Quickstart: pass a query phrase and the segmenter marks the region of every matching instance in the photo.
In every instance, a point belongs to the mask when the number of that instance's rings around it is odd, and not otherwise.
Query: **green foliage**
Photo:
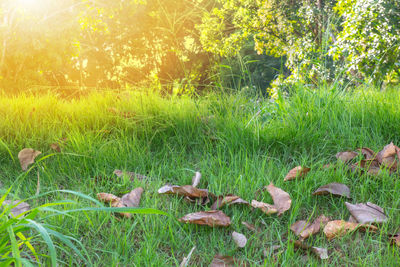
[[[259,53],[264,53],[275,56],[287,56],[286,65],[291,72],[289,77],[281,75],[273,84],[274,89],[290,84],[300,83],[314,84],[351,81],[358,77],[358,81],[368,78],[380,81],[388,77],[392,73],[398,71],[399,53],[399,2],[391,0],[372,1],[366,0],[342,1],[329,0],[307,1],[288,1],[266,0],[259,1],[239,0],[216,0],[220,4],[205,15],[201,27],[201,40],[206,50],[219,55],[231,56],[239,52],[249,38],[253,38],[255,43],[254,49]]]
[[[13,264],[16,266],[32,266],[37,263],[40,267],[43,260],[45,265],[57,266],[57,264],[60,260],[57,255],[57,250],[58,242],[63,246],[73,251],[78,258],[88,266],[92,265],[91,261],[87,254],[87,251],[79,240],[54,230],[55,227],[46,223],[46,218],[59,214],[67,217],[69,213],[94,211],[99,212],[123,212],[137,214],[157,214],[168,215],[165,213],[156,209],[136,208],[114,208],[102,207],[101,203],[94,199],[81,193],[67,190],[49,192],[41,195],[30,198],[30,200],[38,199],[43,196],[57,192],[61,192],[71,194],[90,201],[101,207],[90,207],[74,209],[68,207],[65,211],[53,209],[53,207],[77,204],[74,201],[66,200],[44,204],[24,212],[16,216],[11,213],[11,210],[19,205],[23,201],[13,204],[4,206],[3,202],[9,195],[11,188],[0,198],[0,206],[3,206],[3,210],[0,216],[0,256],[1,254],[0,263],[6,266]],[[42,259],[43,254],[38,252],[40,248],[40,242],[46,243],[49,256],[49,261]],[[37,215],[48,215],[42,219]],[[59,240],[56,243],[54,239]],[[34,258],[35,262],[31,262]],[[36,231],[38,235],[33,232]]]
[[[371,78],[375,83],[379,84],[385,80],[392,72],[400,69],[397,64],[400,60],[400,2],[395,0],[339,0],[335,9],[343,19],[342,29],[338,35],[330,53],[334,55],[334,60],[345,60],[344,68],[348,75],[358,76],[359,79],[367,78]]]

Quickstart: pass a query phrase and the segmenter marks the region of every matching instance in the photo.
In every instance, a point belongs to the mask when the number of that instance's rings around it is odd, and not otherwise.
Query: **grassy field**
[[[297,266],[302,265],[321,266],[400,266],[400,249],[389,244],[387,234],[396,232],[400,224],[400,183],[399,176],[386,173],[378,177],[348,173],[341,165],[336,169],[323,170],[322,165],[336,161],[335,154],[340,151],[366,146],[377,152],[392,141],[400,146],[400,94],[396,89],[379,92],[367,89],[348,93],[331,90],[310,91],[301,88],[289,98],[275,101],[246,97],[240,94],[230,95],[211,94],[194,99],[186,98],[162,98],[154,94],[140,93],[96,93],[80,98],[65,100],[50,95],[36,96],[0,97],[0,180],[4,190],[13,185],[12,194],[21,199],[35,195],[37,188],[37,172],[40,172],[40,193],[63,188],[78,191],[93,197],[101,191],[121,195],[140,185],[144,190],[140,207],[155,208],[167,212],[170,216],[152,215],[134,215],[132,219],[119,219],[108,213],[85,212],[54,216],[45,212],[39,215],[44,223],[55,226],[56,230],[79,239],[87,250],[90,259],[95,266],[177,266],[195,245],[190,266],[208,266],[217,253],[248,261],[251,266]],[[344,204],[346,199],[329,196],[311,196],[314,189],[331,182],[339,182],[350,186],[352,204],[370,201],[382,207],[389,217],[389,222],[381,225],[377,233],[365,233],[357,232],[329,241],[320,233],[308,239],[306,243],[329,249],[330,258],[323,261],[311,254],[295,250],[290,240],[296,240],[295,236],[289,229],[293,222],[323,214],[333,219],[348,219],[349,213]],[[279,217],[275,215],[268,216],[259,211],[243,206],[229,206],[221,208],[233,220],[229,228],[213,228],[182,224],[176,220],[187,213],[209,209],[188,203],[178,196],[158,195],[157,190],[167,183],[179,185],[190,184],[195,171],[200,171],[203,177],[199,187],[208,189],[215,194],[235,194],[249,201],[253,199],[273,203],[267,191],[255,196],[256,191],[271,182],[289,193],[293,201],[291,209]],[[23,147],[29,147],[42,151],[37,164],[27,173],[22,172],[16,155]],[[65,209],[92,205],[81,198],[59,192],[29,202],[33,206],[57,200],[70,199],[77,201],[77,205],[66,205]],[[288,171],[299,164],[312,168],[304,179],[288,182],[282,181]],[[58,246],[60,265],[82,266],[83,262],[63,246]],[[118,178],[112,173],[116,169],[131,171],[151,177],[148,181],[130,181],[126,177]],[[238,249],[231,238],[232,231],[243,233],[249,240],[246,248]],[[50,144],[63,139],[62,153],[56,153],[50,149]],[[249,222],[261,229],[258,233],[251,232],[241,224],[242,220]],[[46,246],[38,239],[34,244],[47,254]],[[272,246],[282,246],[272,253]]]

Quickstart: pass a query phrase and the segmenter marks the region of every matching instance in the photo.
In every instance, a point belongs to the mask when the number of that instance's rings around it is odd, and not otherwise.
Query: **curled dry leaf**
[[[306,175],[310,170],[310,168],[299,166],[297,166],[289,171],[289,172],[284,179],[284,181],[288,181],[293,180],[298,177],[302,177]]]
[[[362,224],[351,222],[347,222],[343,220],[335,220],[327,223],[324,229],[324,233],[327,238],[331,239],[345,235],[349,232],[353,231],[357,229],[374,232],[378,229],[375,226],[366,224]]]
[[[232,235],[232,237],[234,241],[239,248],[244,248],[247,243],[247,238],[242,234],[237,232],[233,232]]]
[[[139,187],[124,195],[120,198],[112,194],[106,193],[99,193],[97,194],[97,198],[101,201],[106,203],[110,203],[111,207],[123,208],[124,207],[138,207],[140,203],[141,196],[143,192],[143,188]],[[132,214],[130,213],[120,213],[120,215],[127,218],[131,218]]]
[[[278,212],[278,216],[279,216],[284,212],[290,209],[292,200],[291,201],[290,195],[286,192],[279,188],[274,186],[273,183],[269,183],[271,184],[267,186],[267,190],[270,194],[273,200],[275,206]]]
[[[328,223],[329,219],[323,215],[321,215],[310,224],[303,220],[298,221],[293,224],[290,228],[296,235],[300,237],[301,240],[303,240],[314,234],[318,233],[320,230],[321,226],[325,226]]]
[[[273,205],[267,203],[261,202],[254,200],[252,200],[251,205],[253,208],[257,208],[261,209],[264,213],[268,215],[273,214],[278,212],[277,208]]]
[[[314,195],[323,195],[330,194],[347,197],[348,198],[350,198],[350,190],[346,185],[339,183],[331,183],[326,185],[325,185],[318,188],[313,194]]]
[[[30,210],[30,206],[29,204],[25,202],[21,202],[18,200],[13,201],[9,200],[4,200],[2,205],[5,206],[10,206],[8,205],[15,206],[10,211],[11,214],[15,217],[25,212]]]
[[[354,151],[343,151],[345,152],[340,152],[335,155],[337,159],[346,163],[350,161],[359,155],[358,154],[358,153]]]
[[[200,172],[196,172],[193,178],[192,179],[192,185],[193,187],[197,187],[200,182],[201,178],[201,174]]]
[[[293,243],[295,248],[297,249],[301,249],[306,251],[310,251],[323,260],[329,258],[327,249],[323,248],[315,247],[310,246],[306,244],[301,241],[294,241]]]
[[[149,178],[148,177],[143,175],[132,172],[124,171],[116,169],[113,173],[118,177],[122,177],[123,175],[127,175],[130,179],[132,181],[136,179],[140,180],[144,180]]]
[[[215,210],[220,208],[227,204],[246,204],[246,205],[250,204],[246,201],[237,196],[233,195],[228,195],[224,196],[218,196],[216,200],[211,207],[212,210]]]
[[[178,186],[177,186],[166,185],[161,188],[158,191],[159,194],[176,194],[182,196],[193,198],[201,198],[208,197],[208,190],[206,189],[199,189],[194,187],[190,185]]]
[[[385,222],[387,221],[387,217],[384,212],[384,210],[380,207],[374,204],[369,202],[365,203],[352,204],[347,202],[345,202],[347,208],[351,214],[358,222],[362,224],[373,223],[380,223]]]
[[[28,169],[29,165],[33,164],[36,157],[41,154],[41,152],[33,149],[31,148],[25,148],[18,153],[18,158],[20,162],[22,170],[26,171]]]
[[[377,161],[384,166],[393,169],[397,169],[397,165],[398,163],[396,159],[396,155],[398,158],[400,153],[400,148],[396,146],[391,142],[391,143],[385,146],[376,156]]]
[[[217,210],[212,210],[210,211],[204,211],[193,213],[188,214],[179,219],[180,222],[195,224],[202,225],[207,225],[211,227],[221,226],[226,227],[228,227],[231,223],[230,218],[221,211]]]

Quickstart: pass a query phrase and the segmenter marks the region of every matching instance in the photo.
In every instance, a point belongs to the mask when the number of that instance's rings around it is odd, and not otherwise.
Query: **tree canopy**
[[[264,73],[259,68],[265,68],[274,57],[283,59],[288,70],[275,77],[272,87],[278,88],[294,82],[317,83],[321,81],[330,82],[356,82],[368,80],[378,83],[399,76],[400,62],[400,3],[396,0],[304,0],[300,1],[260,0],[181,0],[177,1],[157,0],[121,0],[117,1],[97,0],[0,0],[0,88],[28,88],[35,85],[70,86],[86,86],[118,88],[128,86],[149,85],[170,90],[178,83],[183,90],[195,90],[215,82],[217,66],[227,58],[232,58],[241,53],[266,55],[270,57],[257,57],[257,67],[251,69],[255,73]],[[248,50],[249,44],[253,44],[253,50]]]

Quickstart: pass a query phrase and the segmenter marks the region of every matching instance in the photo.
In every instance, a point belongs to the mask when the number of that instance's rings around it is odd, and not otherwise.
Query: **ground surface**
[[[78,191],[93,197],[100,192],[109,192],[119,196],[138,186],[145,188],[140,206],[159,209],[168,212],[170,216],[148,215],[136,215],[130,220],[120,220],[107,213],[75,213],[70,216],[50,216],[44,212],[40,215],[46,223],[55,225],[60,232],[74,236],[84,244],[94,266],[175,266],[196,246],[189,264],[195,266],[208,266],[215,254],[230,255],[247,261],[252,265],[270,265],[293,266],[301,265],[358,266],[396,266],[400,264],[399,249],[389,244],[387,234],[396,232],[400,224],[399,175],[384,174],[378,177],[350,174],[342,168],[323,170],[322,165],[336,161],[334,155],[339,151],[366,146],[376,151],[392,141],[400,146],[400,95],[398,91],[374,92],[368,90],[352,93],[301,90],[289,99],[272,102],[268,100],[248,98],[240,95],[228,96],[210,95],[195,99],[167,99],[147,94],[109,93],[86,96],[80,99],[63,100],[53,96],[0,98],[0,178],[3,188],[13,185],[12,192],[21,199],[34,195],[37,189],[37,170],[40,169],[40,192],[62,189]],[[389,222],[381,226],[379,233],[355,233],[329,242],[322,233],[310,238],[306,243],[329,249],[330,258],[322,261],[310,254],[295,250],[289,241],[296,238],[289,228],[295,221],[324,214],[334,219],[348,219],[349,215],[344,203],[345,199],[328,196],[311,196],[314,189],[331,182],[342,182],[350,187],[353,203],[370,201],[381,206],[389,216]],[[256,191],[271,182],[289,193],[293,201],[291,209],[279,217],[241,206],[230,206],[221,208],[233,220],[230,228],[211,228],[180,223],[176,219],[188,213],[208,209],[190,204],[177,196],[158,195],[157,190],[166,183],[181,185],[190,184],[194,171],[200,171],[203,176],[199,187],[208,189],[215,194],[236,194],[248,201],[254,199],[271,203],[271,198],[267,192],[255,196]],[[22,172],[17,159],[18,151],[25,147],[32,147],[43,152],[36,160],[40,162],[28,173]],[[29,204],[34,205],[62,199],[70,199],[80,202],[75,207],[93,204],[73,196],[62,193],[54,193]],[[285,183],[283,179],[289,170],[298,165],[309,166],[311,170],[305,178]],[[118,178],[112,173],[116,169],[131,171],[149,176],[152,180],[131,182],[126,178]],[[245,234],[249,240],[246,248],[238,249],[231,238],[232,230]],[[60,260],[67,264],[82,265],[78,258],[60,248]],[[49,145],[64,138],[62,153],[54,153]],[[255,234],[242,225],[242,220],[256,225],[261,231]],[[274,245],[280,245],[281,249],[271,252]],[[42,252],[47,253],[44,245]]]

